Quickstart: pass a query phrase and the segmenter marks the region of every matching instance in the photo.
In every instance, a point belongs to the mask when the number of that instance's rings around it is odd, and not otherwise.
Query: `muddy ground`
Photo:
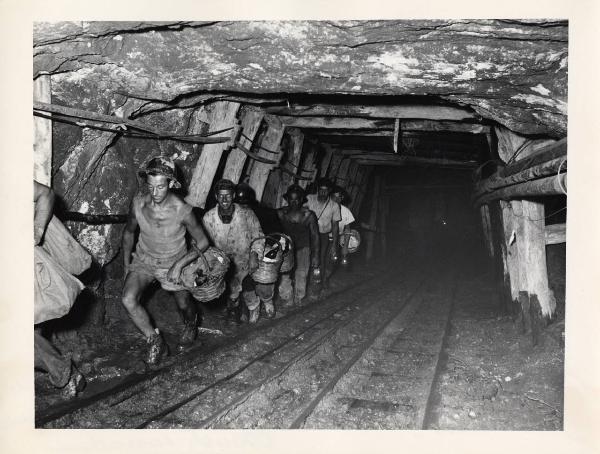
[[[37,425],[47,427],[135,427],[145,420],[144,427],[283,428],[287,427],[340,428],[538,430],[561,430],[563,421],[564,308],[564,248],[549,252],[549,276],[560,307],[557,317],[546,329],[540,343],[534,346],[529,337],[520,332],[510,316],[503,314],[492,276],[483,260],[459,256],[418,264],[410,260],[370,267],[356,261],[352,270],[338,272],[323,299],[300,307],[280,308],[276,320],[261,319],[256,326],[228,324],[221,317],[222,303],[203,304],[204,320],[198,343],[187,352],[171,355],[158,371],[148,369],[142,360],[145,343],[116,301],[109,301],[114,314],[104,327],[55,335],[55,343],[63,352],[72,352],[74,362],[88,379],[88,387],[78,398],[65,402],[42,373],[36,372],[36,418],[92,400],[100,393],[105,392],[104,400],[57,422]],[[173,347],[182,324],[172,299],[160,288],[149,296],[148,309]],[[154,420],[149,415],[183,399],[190,400],[167,417]],[[111,397],[111,388],[137,380],[137,385]],[[255,357],[262,359],[238,373],[239,368]],[[208,386],[211,390],[195,397],[195,389]],[[106,415],[92,424],[92,416],[102,413]]]

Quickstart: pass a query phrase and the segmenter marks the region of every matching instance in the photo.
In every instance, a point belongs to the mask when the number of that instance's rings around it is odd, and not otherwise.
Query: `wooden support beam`
[[[518,227],[516,234],[516,241],[519,260],[519,280],[520,286],[519,299],[521,307],[523,330],[532,334],[533,343],[536,344],[541,330],[555,310],[556,304],[554,297],[548,285],[545,245],[544,204],[536,202],[523,200],[514,204],[521,207],[521,213],[517,213]]]
[[[565,194],[567,187],[567,172],[562,174],[525,182],[502,188],[480,197],[476,201],[476,205],[480,205],[495,200],[509,200],[515,198],[530,197],[537,196]]]
[[[305,136],[298,128],[286,128],[286,133],[289,137],[288,144],[288,149],[284,150],[285,154],[285,167],[297,173],[300,169],[300,165]],[[283,195],[292,184],[296,183],[295,179],[290,175],[284,172],[281,177],[281,182],[278,189],[278,194],[275,203],[275,207],[281,207],[283,202]]]
[[[320,164],[319,173],[319,177],[325,177],[327,174],[328,169],[332,159],[333,154],[333,150],[331,146],[327,145],[323,145],[324,154]]]
[[[392,159],[388,158],[372,157],[365,155],[352,155],[351,158],[357,160],[357,163],[362,165],[383,166],[405,166],[409,165],[439,167],[446,167],[470,169],[477,167],[477,163],[472,161],[462,161],[437,158],[428,158],[403,155],[391,155],[397,157]]]
[[[398,153],[399,151],[399,145],[401,145],[401,126],[400,119],[396,119],[395,122],[394,126],[393,147],[394,153]]]
[[[260,128],[261,123],[265,113],[260,109],[255,108],[251,106],[243,106],[241,110],[241,134],[239,140],[244,147],[250,150],[256,135]],[[239,182],[247,156],[246,154],[237,148],[233,148],[228,155],[223,174],[223,178],[231,180],[235,183]]]
[[[250,175],[249,185],[254,189],[256,196],[256,201],[261,202],[264,190],[270,171],[280,162],[282,155],[280,147],[284,132],[284,125],[277,119],[268,115],[265,119],[268,126],[266,132],[262,138],[258,155],[277,161],[276,164],[268,164],[259,162],[255,162],[252,168]],[[278,154],[274,154],[269,151],[276,151]]]
[[[345,187],[348,183],[348,173],[351,160],[345,157],[341,162],[337,173],[334,182],[334,184]]]
[[[335,152],[332,157],[327,176],[330,180],[335,181],[337,173],[338,173],[341,162],[344,157],[341,153],[337,152]]]
[[[350,194],[351,189],[353,189],[356,184],[356,179],[357,173],[359,166],[356,162],[357,161],[352,160],[350,163],[348,171],[347,181],[342,185],[348,194]]]
[[[34,179],[40,183],[51,187],[52,161],[52,120],[38,117],[34,117],[33,130],[34,174]],[[42,75],[34,80],[33,93],[34,102],[51,103],[51,80],[49,75]]]
[[[498,141],[497,151],[500,159],[506,163],[519,161],[540,149],[557,141],[550,139],[537,139],[533,140],[524,136],[522,136],[502,126],[494,127]]]
[[[533,168],[547,162],[559,159],[566,159],[567,155],[567,137],[558,141],[545,146],[525,157],[506,167],[500,171],[500,177],[506,177],[517,174],[525,170]]]
[[[565,243],[566,241],[566,224],[562,223],[563,224],[553,224],[545,226],[545,244],[547,245]]]
[[[318,116],[359,117],[374,118],[448,120],[460,120],[473,119],[477,116],[468,109],[445,106],[401,105],[337,105],[329,104],[301,105],[297,104],[290,107],[284,106],[266,107],[267,113],[289,116]]]
[[[305,128],[330,129],[384,129],[393,130],[394,124],[393,120],[381,120],[349,117],[345,118],[339,117],[303,117],[281,116],[279,118],[285,125],[290,127]]]
[[[518,220],[514,209],[520,210],[520,204],[516,209],[515,206],[521,202],[515,201],[500,201],[501,213],[502,215],[503,241],[505,245],[506,255],[505,259],[506,267],[505,266],[506,273],[505,278],[506,292],[510,294],[511,305],[509,309],[511,314],[514,316],[518,313],[519,306],[520,276],[519,270],[520,270],[516,239],[516,234],[518,227]]]
[[[373,171],[373,166],[363,166],[364,170],[363,174],[363,178],[359,187],[359,189],[356,195],[356,202],[353,209],[353,213],[355,213],[355,217],[359,215],[363,200],[366,192],[366,188],[370,178]]]
[[[311,172],[312,178],[311,180],[300,180],[298,184],[302,187],[306,189],[308,185],[311,181],[314,181],[314,177],[316,174],[315,158],[317,149],[315,144],[305,142],[304,147],[304,158],[302,162],[303,173]]]
[[[354,181],[349,191],[350,201],[350,209],[356,217],[358,214],[356,210],[357,208],[357,198],[363,184],[363,180],[366,172],[366,167],[360,165],[354,161],[353,161],[356,166],[357,171],[355,176]]]
[[[189,143],[204,144],[227,143],[231,141],[231,132],[224,133],[219,135],[210,136],[196,135],[184,135],[174,134],[168,131],[163,131],[147,125],[139,121],[117,116],[101,114],[63,106],[33,101],[34,117],[46,112],[54,114],[57,122],[60,118],[67,117],[84,120],[82,125],[78,122],[74,123],[82,126],[87,126],[95,129],[106,130],[106,126],[100,128],[99,124],[107,123],[111,124],[118,125],[123,135],[134,137],[141,137],[155,139],[166,139],[179,141]],[[211,129],[211,131],[221,131],[221,129]],[[108,128],[111,130],[115,128]]]
[[[187,197],[185,198],[186,202],[193,206],[204,208],[217,169],[219,165],[222,154],[229,145],[228,143],[219,143],[217,144],[207,144],[203,146],[202,151],[192,175]],[[209,105],[204,108],[201,113],[206,115],[206,119],[210,126],[211,130],[220,130],[236,126],[237,120],[237,114],[240,107],[239,103],[223,101],[219,101]]]
[[[447,121],[415,120],[401,121],[401,128],[402,132],[408,131],[429,132],[456,132],[476,134],[486,134],[490,132],[490,127],[482,124]]]
[[[559,157],[546,162],[541,163],[504,177],[501,171],[486,179],[479,183],[475,189],[475,197],[480,196],[498,189],[520,183],[523,183],[532,180],[557,174],[559,170],[566,173],[567,167],[566,157]]]

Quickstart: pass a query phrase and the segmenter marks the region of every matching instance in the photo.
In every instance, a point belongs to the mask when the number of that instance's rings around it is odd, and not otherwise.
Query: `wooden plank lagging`
[[[241,132],[244,136],[240,135],[239,140],[246,149],[250,150],[261,125],[264,115],[263,111],[252,106],[243,106],[241,113]],[[245,164],[247,159],[247,155],[237,148],[233,148],[230,152],[226,162],[223,174],[223,178],[231,180],[235,183],[239,182]]]
[[[229,145],[228,143],[217,143],[215,144],[206,144],[202,147],[202,151],[192,175],[188,193],[185,199],[187,203],[193,206],[204,208],[206,201],[209,192],[223,153]],[[210,130],[220,130],[233,127],[237,124],[237,114],[240,108],[240,104],[235,102],[219,101],[204,107],[203,112],[206,116],[206,122],[210,124]]]
[[[357,197],[362,188],[361,187],[365,173],[365,167],[357,164],[356,166],[357,170],[355,178],[354,183],[350,189],[349,195],[350,197],[350,208],[354,215],[356,213],[357,201]]]
[[[330,145],[324,145],[323,148],[324,152],[323,157],[320,164],[319,171],[319,177],[325,177],[327,174],[328,169],[333,155],[333,151]]]
[[[286,133],[290,137],[288,142],[289,146],[285,153],[286,158],[284,166],[296,173],[300,171],[300,165],[304,143],[304,134],[298,128],[287,128]],[[281,207],[283,204],[283,195],[292,184],[297,183],[291,174],[283,173],[280,187],[278,189],[277,207]]]
[[[344,157],[344,155],[338,152],[334,152],[331,161],[330,165],[327,172],[327,178],[328,178],[332,181],[336,181],[336,176],[339,170],[340,165]]]
[[[363,200],[366,192],[366,188],[373,170],[373,167],[365,167],[365,172],[364,170],[363,178],[356,197],[357,201],[356,200],[356,205],[353,212],[357,217],[360,213],[360,208],[361,210]]]
[[[38,182],[47,186],[51,186],[52,162],[52,120],[38,117],[34,117],[33,124],[34,179]],[[46,103],[51,103],[51,80],[49,75],[42,75],[34,80],[33,95],[34,101]]]
[[[280,147],[284,132],[285,126],[275,117],[266,115],[265,120],[267,124],[267,129],[260,142],[258,151],[258,155],[275,161],[275,164],[268,164],[255,161],[250,173],[249,184],[255,191],[257,201],[261,203],[268,176],[272,169],[279,164],[282,154]]]
[[[336,175],[334,182],[336,184],[343,187],[347,186],[348,182],[348,176],[349,168],[351,160],[347,158],[342,160],[340,164],[339,169]]]
[[[309,175],[307,171],[314,170],[314,163],[316,151],[316,148],[314,144],[304,142],[304,159],[302,162],[301,166],[304,171],[302,175]],[[311,180],[300,180],[298,184],[305,189],[307,188]],[[312,176],[314,177],[314,173]]]

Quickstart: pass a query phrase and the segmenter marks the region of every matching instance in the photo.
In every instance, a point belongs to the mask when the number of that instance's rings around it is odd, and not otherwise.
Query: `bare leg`
[[[198,313],[197,309],[195,305],[191,300],[189,292],[185,290],[177,291],[172,293],[176,301],[178,308],[182,315],[185,321],[193,321],[197,318]]]
[[[128,273],[124,285],[122,296],[122,303],[127,310],[133,322],[140,331],[148,338],[154,335],[155,331],[153,327],[146,309],[140,303],[141,292],[154,280],[155,277],[133,271]]]

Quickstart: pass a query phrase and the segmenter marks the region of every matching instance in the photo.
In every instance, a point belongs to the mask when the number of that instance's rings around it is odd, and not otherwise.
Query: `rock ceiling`
[[[153,103],[188,103],[219,95],[247,97],[279,108],[282,114],[293,114],[297,97],[304,96],[302,102],[309,105],[340,96],[356,105],[375,104],[382,100],[389,104],[440,105],[461,107],[473,121],[495,121],[518,133],[559,138],[567,135],[567,75],[568,25],[566,21],[542,20],[423,20],[417,21],[193,22],[154,23],[130,22],[84,22],[36,23],[34,27],[34,78],[41,74],[51,74],[54,101],[92,109],[88,98],[97,96],[109,102],[117,95],[147,100]],[[377,110],[369,115],[356,115],[378,118]]]

